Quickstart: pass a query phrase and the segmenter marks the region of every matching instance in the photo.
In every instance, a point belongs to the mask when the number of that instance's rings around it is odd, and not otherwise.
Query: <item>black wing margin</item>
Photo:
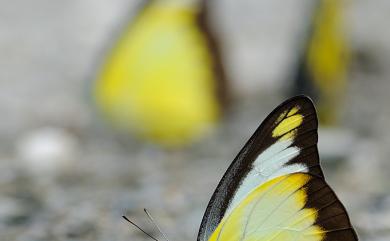
[[[320,226],[324,233],[323,241],[333,241],[337,240],[350,241],[357,241],[358,237],[350,221],[349,217],[345,208],[329,185],[324,180],[324,179],[312,176],[310,180],[305,187],[308,197],[307,202],[304,208],[309,208],[314,209],[317,214],[315,225]]]

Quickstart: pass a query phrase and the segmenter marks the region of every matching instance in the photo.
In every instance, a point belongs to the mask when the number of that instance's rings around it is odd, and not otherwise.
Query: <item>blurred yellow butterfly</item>
[[[299,60],[297,74],[294,85],[294,93],[301,94],[307,94],[314,97],[318,106],[320,120],[322,124],[332,125],[336,123],[338,118],[338,107],[344,95],[347,81],[349,58],[349,50],[344,25],[343,17],[344,9],[343,0],[316,0],[312,18],[309,27],[307,39],[305,39],[305,44],[302,55]]]
[[[117,126],[121,130],[133,133],[152,141],[170,147],[178,146],[188,143],[205,133],[221,117],[222,107],[224,75],[217,47],[208,25],[205,2],[169,0],[152,0],[147,3],[127,29],[109,54],[97,77],[94,94],[97,105],[106,118]]]

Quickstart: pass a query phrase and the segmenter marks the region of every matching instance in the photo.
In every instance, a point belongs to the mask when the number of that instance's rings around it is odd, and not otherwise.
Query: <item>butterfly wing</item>
[[[317,143],[318,138],[317,133],[318,123],[315,109],[311,100],[304,96],[297,96],[286,101],[276,108],[263,122],[236,157],[224,175],[213,195],[209,203],[202,221],[197,240],[202,241],[210,240],[222,223],[226,221],[222,219],[231,215],[236,215],[237,211],[249,197],[250,193],[274,179],[297,173],[306,173],[317,180],[324,180],[322,171],[319,162]]]
[[[344,94],[346,83],[348,82],[349,48],[347,38],[344,29],[344,0],[316,0],[309,3],[314,3],[313,14],[309,22],[309,26],[302,50],[300,54],[296,74],[293,85],[293,93],[304,93],[314,97],[316,101],[320,118],[323,124],[334,124],[338,118],[337,104],[341,101]]]
[[[222,64],[215,39],[208,27],[205,3],[201,5],[192,1],[153,1],[148,2],[131,23],[108,55],[97,77],[94,95],[97,105],[106,118],[122,131],[132,132],[139,136],[166,146],[173,147],[187,144],[203,134],[218,121],[222,113],[222,102],[225,88],[220,87],[224,82]]]
[[[274,241],[313,241],[334,240],[353,241],[358,239],[351,225],[345,209],[334,193],[322,178],[315,177],[309,174],[299,173],[295,173],[275,178],[259,186],[246,196],[244,200],[238,204],[231,213],[223,218],[209,239],[211,241],[233,241],[240,240],[245,241],[249,240]]]

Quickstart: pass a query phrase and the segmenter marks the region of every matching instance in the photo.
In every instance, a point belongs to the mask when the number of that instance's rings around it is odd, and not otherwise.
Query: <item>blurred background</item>
[[[119,83],[110,88],[112,70],[124,59],[129,61],[143,55],[127,56],[126,46],[130,46],[137,33],[133,28],[147,29],[148,16],[154,13],[143,1],[116,1],[86,0],[52,1],[46,0],[28,1],[0,1],[0,115],[0,240],[147,240],[146,236],[121,219],[124,214],[153,234],[156,232],[143,213],[143,208],[147,208],[172,240],[195,240],[202,216],[213,191],[228,166],[253,132],[270,111],[285,99],[297,93],[309,93],[317,104],[320,114],[319,150],[326,178],[346,206],[361,240],[382,241],[390,239],[390,133],[389,124],[390,56],[390,2],[382,0],[364,1],[347,1],[342,5],[330,0],[327,7],[309,0],[213,0],[207,6],[207,25],[214,37],[213,42],[200,40],[184,49],[195,48],[206,61],[195,62],[207,77],[200,85],[196,80],[191,84],[199,93],[174,97],[162,110],[158,97],[151,103],[149,97],[160,94],[159,88],[138,86],[141,81],[124,86]],[[188,114],[195,119],[172,112],[187,96],[197,112]],[[164,82],[173,92],[186,93],[188,87],[176,86],[174,82]],[[165,120],[173,115],[178,124],[191,123],[178,131]],[[135,88],[143,91],[148,102],[128,91]],[[186,27],[198,29],[190,14]],[[171,7],[178,2],[166,0],[157,3]],[[227,105],[216,92],[220,88],[225,95]],[[166,60],[166,64],[175,69],[175,61]],[[200,27],[195,35],[206,36]],[[219,57],[210,55],[217,47]],[[192,9],[191,1],[182,1]],[[152,54],[146,63],[154,61]],[[121,77],[128,78],[125,70]],[[216,75],[216,69],[224,73]]]

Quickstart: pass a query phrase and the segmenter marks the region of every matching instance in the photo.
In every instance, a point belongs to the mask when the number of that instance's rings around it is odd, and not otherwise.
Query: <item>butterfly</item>
[[[218,122],[223,113],[227,90],[222,61],[216,36],[211,29],[206,1],[151,0],[146,2],[136,15],[107,56],[97,75],[94,85],[93,94],[96,105],[105,118],[120,131],[130,133],[149,141],[171,148],[179,147],[189,143],[199,138]]]
[[[309,2],[313,5],[313,10],[308,24],[308,28],[304,37],[304,46],[302,46],[297,63],[292,93],[304,93],[313,97],[316,101],[321,122],[321,124],[328,125],[333,125],[337,123],[339,111],[338,103],[342,102],[345,87],[348,81],[348,73],[350,50],[348,39],[345,30],[345,1],[341,0],[317,0]]]
[[[352,226],[345,208],[331,188],[326,182],[320,165],[317,144],[318,137],[317,133],[318,123],[316,111],[312,101],[307,96],[296,96],[282,103],[267,117],[238,154],[227,170],[211,198],[204,215],[197,238],[198,241],[340,241],[357,241],[358,237]]]

